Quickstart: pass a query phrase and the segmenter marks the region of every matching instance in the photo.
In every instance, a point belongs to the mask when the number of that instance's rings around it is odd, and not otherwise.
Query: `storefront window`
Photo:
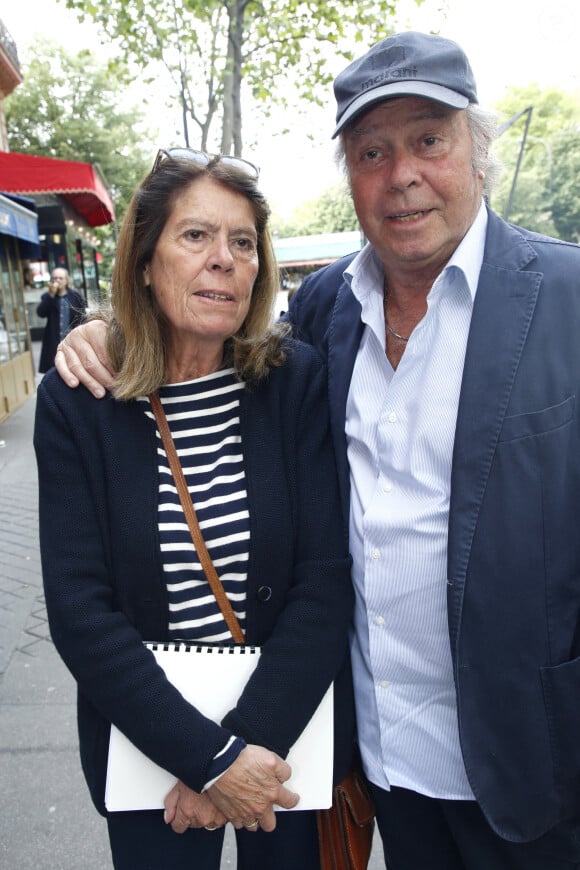
[[[19,260],[16,240],[8,236],[0,236],[0,364],[9,360],[30,349],[26,310],[24,302],[23,281],[18,264]]]

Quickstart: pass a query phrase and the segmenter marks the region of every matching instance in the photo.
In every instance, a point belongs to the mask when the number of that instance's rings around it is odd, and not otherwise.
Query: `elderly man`
[[[47,323],[43,333],[39,370],[40,373],[45,373],[53,366],[58,343],[67,335],[70,330],[82,322],[85,313],[86,303],[82,296],[73,288],[68,270],[58,267],[53,270],[47,291],[42,296],[37,309],[38,317],[47,318]]]
[[[489,116],[477,107],[476,85],[467,58],[455,42],[409,31],[387,38],[350,66],[334,82],[338,106],[336,127],[357,213],[368,242],[363,251],[311,275],[292,299],[288,315],[300,337],[318,347],[327,360],[333,430],[354,565],[356,609],[352,650],[361,754],[373,792],[388,870],[569,870],[580,865],[580,539],[576,526],[580,496],[580,430],[576,397],[580,392],[580,248],[507,225],[484,205],[484,180],[493,168],[487,152],[494,134]],[[111,380],[80,336],[75,348],[93,367],[82,373],[69,337],[60,369],[71,386],[78,382],[71,368],[96,391],[94,375]]]

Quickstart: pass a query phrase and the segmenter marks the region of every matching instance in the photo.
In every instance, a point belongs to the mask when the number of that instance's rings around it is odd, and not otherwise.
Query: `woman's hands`
[[[209,830],[218,828],[226,824],[227,819],[216,807],[205,793],[200,794],[195,792],[180,781],[178,781],[166,797],[164,802],[165,808],[164,819],[167,824],[171,824],[173,830],[177,833],[182,834],[189,828],[200,828],[205,827]]]
[[[93,320],[79,326],[73,330],[62,340],[58,346],[55,358],[55,365],[61,377],[69,387],[74,388],[82,384],[97,398],[102,398],[105,394],[106,389],[111,389],[114,382],[114,373],[107,355],[106,347],[107,323],[100,320]]]
[[[238,829],[245,827],[249,831],[255,831],[261,828],[265,831],[272,831],[276,826],[274,804],[291,810],[297,803],[300,797],[282,785],[291,775],[290,766],[276,754],[262,747],[250,745],[244,748],[236,760],[225,773],[202,794],[197,793],[178,781],[165,799],[165,820],[176,833],[182,833],[191,827],[212,830],[222,826],[229,821]]]

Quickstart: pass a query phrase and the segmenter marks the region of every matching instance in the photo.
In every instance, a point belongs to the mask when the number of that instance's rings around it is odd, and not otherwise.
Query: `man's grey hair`
[[[478,104],[470,103],[466,109],[469,128],[471,135],[473,148],[472,163],[474,171],[482,170],[484,174],[484,192],[488,197],[497,184],[501,171],[501,163],[499,159],[493,152],[492,147],[497,134],[497,117],[494,112],[483,109]]]
[[[478,104],[470,103],[466,109],[469,128],[473,147],[472,164],[474,172],[481,170],[484,174],[483,190],[486,197],[490,194],[496,185],[501,173],[501,163],[492,150],[492,145],[497,133],[497,117],[494,112],[483,109]],[[346,160],[344,138],[345,130],[338,137],[335,155],[336,164],[348,179],[348,168]]]

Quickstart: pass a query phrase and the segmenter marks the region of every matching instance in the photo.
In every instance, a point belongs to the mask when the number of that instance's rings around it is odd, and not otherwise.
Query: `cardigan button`
[[[272,591],[271,587],[267,586],[261,586],[257,591],[257,598],[261,603],[267,602],[271,599],[272,595]]]

